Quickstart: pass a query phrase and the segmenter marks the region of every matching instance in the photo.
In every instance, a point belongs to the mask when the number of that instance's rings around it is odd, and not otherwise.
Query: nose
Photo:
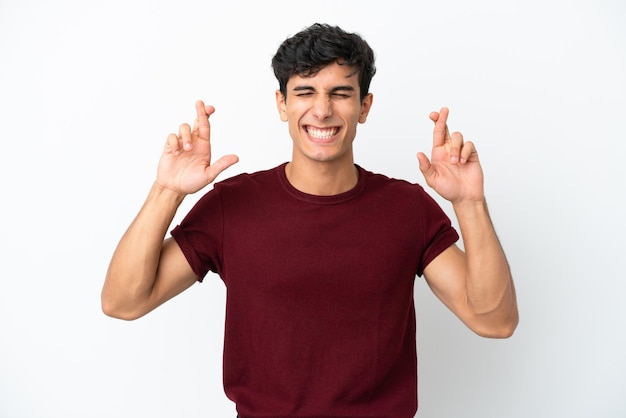
[[[315,98],[312,109],[313,115],[316,119],[320,120],[324,120],[332,115],[332,104],[329,96],[324,94],[318,94]]]

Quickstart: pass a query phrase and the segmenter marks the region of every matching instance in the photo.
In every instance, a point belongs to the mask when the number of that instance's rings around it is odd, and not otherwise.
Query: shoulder
[[[248,185],[270,183],[278,181],[279,175],[279,170],[284,169],[285,162],[280,165],[269,169],[248,173],[241,173],[215,183],[213,187],[217,189],[224,188],[233,188],[244,187]]]
[[[228,197],[237,199],[246,198],[252,199],[255,196],[268,195],[280,188],[280,170],[284,168],[284,163],[280,165],[269,169],[248,173],[241,173],[215,183],[212,188],[207,194],[217,194],[223,199]]]
[[[366,176],[366,185],[364,194],[377,200],[386,202],[387,206],[396,210],[404,210],[414,214],[419,213],[439,216],[444,212],[440,205],[435,199],[423,186],[418,183],[414,183],[407,180],[390,177],[384,174],[376,173],[360,168],[362,175]]]
[[[253,207],[256,209],[260,202],[268,200],[276,200],[280,193],[281,188],[280,177],[280,170],[284,168],[284,163],[280,165],[269,169],[248,173],[241,173],[213,184],[212,189],[208,191],[202,199],[217,200],[222,207],[230,210],[234,207],[241,207],[247,210]]]
[[[390,177],[384,174],[370,171],[359,166],[360,174],[365,177],[367,184],[367,188],[370,190],[383,191],[395,194],[409,193],[409,195],[427,195],[427,193],[421,185],[417,183],[413,183],[407,180]]]

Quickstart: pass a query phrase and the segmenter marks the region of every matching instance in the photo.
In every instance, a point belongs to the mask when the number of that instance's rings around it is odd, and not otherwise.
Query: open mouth
[[[325,140],[329,139],[335,136],[339,130],[339,127],[319,128],[310,126],[306,126],[305,129],[309,136],[310,136],[314,139]]]

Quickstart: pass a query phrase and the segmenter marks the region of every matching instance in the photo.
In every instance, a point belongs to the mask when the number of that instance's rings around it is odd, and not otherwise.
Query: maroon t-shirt
[[[215,184],[212,190],[202,197],[172,234],[195,272],[202,279],[209,270],[219,274],[227,288],[226,317],[223,367],[225,392],[236,404],[240,417],[391,417],[396,418],[413,417],[417,409],[417,369],[413,289],[415,277],[440,253],[459,239],[447,216],[421,186],[375,174],[359,168],[359,184],[348,192],[332,196],[310,196],[293,188],[287,180],[284,164],[270,170],[237,176]]]

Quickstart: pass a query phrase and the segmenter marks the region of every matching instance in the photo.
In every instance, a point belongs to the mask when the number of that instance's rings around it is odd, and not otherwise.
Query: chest
[[[377,303],[382,295],[398,292],[405,293],[412,288],[422,248],[420,229],[418,218],[386,206],[382,204],[356,205],[259,205],[246,216],[235,215],[226,219],[223,254],[224,260],[223,279],[230,290],[263,295],[267,298],[288,299],[319,304],[320,300],[331,299],[345,304]]]

